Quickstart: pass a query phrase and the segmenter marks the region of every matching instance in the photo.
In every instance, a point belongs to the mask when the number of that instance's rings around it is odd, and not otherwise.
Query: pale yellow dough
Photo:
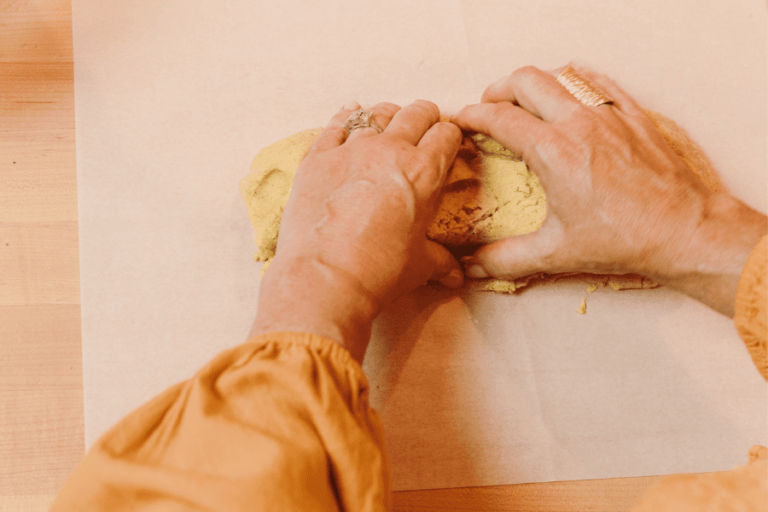
[[[441,202],[435,218],[428,228],[427,237],[449,247],[476,246],[535,231],[540,228],[546,213],[546,196],[538,180],[519,157],[489,136],[475,133],[466,135],[441,193]],[[248,214],[255,231],[256,254],[253,259],[269,263],[275,254],[282,211],[288,199],[296,170],[323,129],[316,128],[295,134],[261,150],[251,165],[251,173],[240,182],[239,192],[247,206]],[[512,281],[493,279],[467,279],[468,289],[510,293],[531,284],[566,278],[586,279],[591,288],[608,287],[615,289],[651,288],[658,286],[649,279],[634,274],[618,275],[599,275],[575,273],[555,274],[540,273]],[[723,187],[703,153],[674,122],[654,112],[645,111],[672,147],[695,173],[712,189],[719,190]]]
[[[587,311],[587,308],[586,297],[583,297],[579,306],[577,310],[576,311],[580,314],[585,315]]]
[[[254,260],[269,262],[275,254],[280,223],[283,209],[288,199],[297,168],[321,132],[322,127],[300,132],[262,149],[251,164],[251,173],[240,182],[239,189],[240,196],[246,203],[248,215],[254,230],[254,235],[257,248]]]
[[[427,238],[450,247],[486,244],[512,236],[521,235],[538,230],[543,222],[546,212],[546,200],[544,191],[537,178],[520,158],[489,136],[476,133],[465,137],[442,191],[442,196],[437,215],[427,230]]]

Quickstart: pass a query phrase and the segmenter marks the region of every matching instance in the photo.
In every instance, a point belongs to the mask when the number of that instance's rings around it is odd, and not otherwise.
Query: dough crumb
[[[586,297],[583,297],[581,303],[579,307],[576,311],[581,315],[585,315],[587,310]]]

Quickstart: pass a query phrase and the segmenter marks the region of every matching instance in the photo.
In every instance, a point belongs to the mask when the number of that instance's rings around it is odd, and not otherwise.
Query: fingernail
[[[483,267],[477,264],[473,264],[466,269],[465,274],[468,277],[477,279],[490,277]]]
[[[347,103],[346,103],[344,107],[345,109],[350,110],[358,110],[360,107],[359,103],[355,101],[351,101]]]
[[[462,272],[457,269],[453,269],[447,276],[440,280],[440,283],[444,286],[448,288],[455,289],[461,287],[463,283],[464,279]]]

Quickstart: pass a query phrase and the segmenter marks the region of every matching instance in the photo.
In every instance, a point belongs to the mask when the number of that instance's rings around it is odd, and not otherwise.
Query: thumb
[[[429,281],[439,282],[448,288],[460,288],[464,282],[464,274],[460,264],[450,252],[443,246],[433,241],[428,240],[426,247],[426,254],[429,261],[428,265],[433,269]]]
[[[547,217],[541,228],[535,232],[523,235],[510,237],[479,248],[473,255],[462,259],[466,266],[466,276],[472,278],[484,278],[491,277],[508,280],[512,280],[540,272],[553,272],[557,270],[553,256],[560,245],[562,240],[562,229],[560,223],[553,217]]]

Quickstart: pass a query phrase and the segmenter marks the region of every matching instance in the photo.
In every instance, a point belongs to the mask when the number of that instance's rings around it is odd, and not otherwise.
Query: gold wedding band
[[[599,106],[605,104],[612,104],[613,100],[608,95],[575,72],[571,66],[566,66],[557,78],[557,82],[564,86],[573,96],[583,104],[587,106]]]

